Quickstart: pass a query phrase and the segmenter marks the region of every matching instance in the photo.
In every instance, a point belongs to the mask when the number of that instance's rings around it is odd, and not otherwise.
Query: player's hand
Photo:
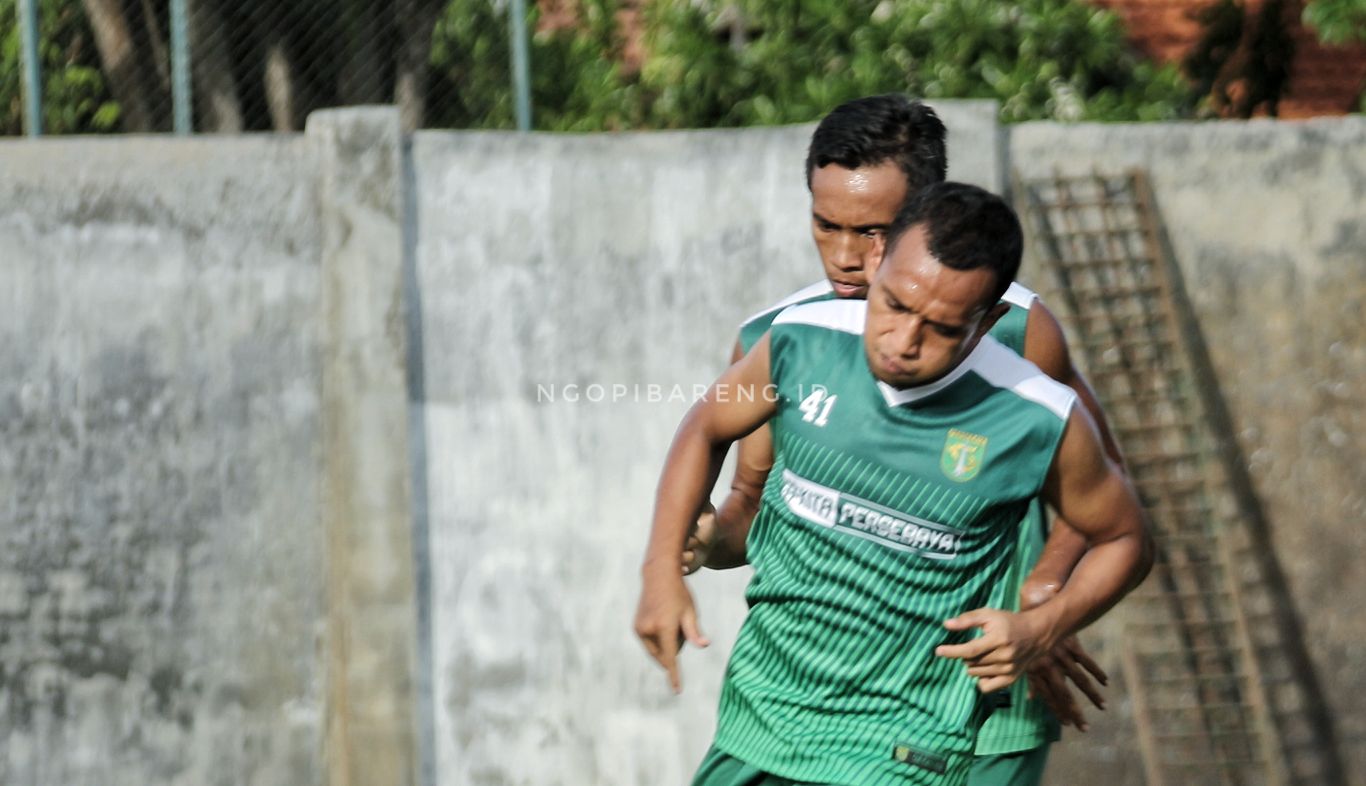
[[[1039,697],[1050,707],[1063,725],[1071,725],[1084,732],[1089,728],[1072,691],[1067,684],[1068,679],[1100,710],[1104,710],[1104,700],[1092,677],[1102,685],[1108,684],[1108,676],[1084,650],[1075,636],[1069,636],[1040,658],[1029,668],[1028,679],[1031,695]]]
[[[634,627],[646,650],[668,673],[670,685],[675,693],[681,693],[681,683],[677,654],[686,640],[701,648],[708,646],[709,642],[700,630],[692,596],[678,573],[671,567],[668,571],[646,571]]]
[[[704,567],[710,555],[716,536],[716,510],[711,503],[707,502],[690,532],[682,553],[682,575],[689,575]]]
[[[1088,726],[1072,691],[1067,683],[1068,679],[1099,709],[1104,710],[1104,699],[1096,682],[1103,686],[1108,684],[1108,675],[1085,651],[1075,636],[1068,636],[1048,653],[1041,657],[1029,668],[1028,679],[1031,695],[1039,697],[1050,707],[1063,725],[1071,725],[1085,732]],[[1061,586],[1057,583],[1030,579],[1021,587],[1021,610],[1027,610],[1042,605],[1059,592]]]
[[[1006,688],[1022,676],[1031,664],[1049,650],[1052,644],[1047,638],[1047,632],[1037,615],[1007,612],[998,609],[980,608],[945,621],[944,626],[951,631],[963,631],[977,628],[981,630],[981,635],[963,644],[938,646],[934,652],[937,656],[964,660],[968,674],[977,678],[979,690],[985,694]]]

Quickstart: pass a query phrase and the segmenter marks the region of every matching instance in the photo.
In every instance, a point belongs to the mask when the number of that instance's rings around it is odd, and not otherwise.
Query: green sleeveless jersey
[[[1009,689],[1004,704],[993,711],[979,733],[976,751],[980,756],[1028,750],[1059,738],[1060,728],[1056,718],[1041,700],[1029,698],[1026,680],[1020,680]],[[1019,606],[1019,589],[1041,554],[1047,533],[1047,516],[1042,502],[1037,500],[1029,506],[1020,526],[1015,559],[988,606],[1017,611]],[[743,352],[748,352],[770,328],[775,318],[788,307],[836,299],[829,281],[822,280],[794,292],[765,309],[747,318],[741,325],[739,339]],[[1011,307],[992,328],[990,335],[1017,354],[1023,356],[1029,311],[1038,298],[1034,292],[1014,281],[1001,299]]]
[[[1008,691],[1008,705],[993,710],[979,733],[975,752],[979,755],[992,755],[1029,750],[1059,738],[1060,727],[1055,717],[1041,700],[1029,698],[1027,682],[1021,678]],[[1018,612],[1020,586],[1032,570],[1042,552],[1047,533],[1047,517],[1042,501],[1037,499],[1031,503],[1019,529],[1014,560],[1000,587],[1001,593],[990,606]],[[1038,298],[1034,292],[1017,283],[1012,283],[1002,299],[1011,307],[993,326],[990,335],[1017,354],[1023,356],[1028,313]]]
[[[791,306],[836,299],[833,289],[828,280],[823,279],[789,295],[771,306],[747,318],[741,325],[739,332],[739,342],[743,353],[747,353],[770,328],[773,321],[782,311]]]
[[[828,301],[788,308],[772,322],[770,371],[780,400],[772,425],[776,459],[747,546],[754,573],[746,595],[751,608],[727,667],[715,745],[763,771],[800,781],[851,786],[962,784],[986,706],[961,662],[934,656],[938,644],[964,642],[976,633],[946,632],[942,620],[988,603],[1011,568],[1020,519],[1044,483],[1075,396],[988,336],[959,367],[936,383],[898,391],[874,379],[866,363],[862,335],[865,301]]]

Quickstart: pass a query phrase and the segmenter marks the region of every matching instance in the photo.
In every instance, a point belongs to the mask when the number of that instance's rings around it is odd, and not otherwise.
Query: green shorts
[[[1051,743],[1045,743],[1035,748],[1016,752],[974,756],[967,786],[1037,786],[1041,783]]]
[[[712,746],[708,751],[692,781],[692,786],[798,786],[795,781],[766,773]]]
[[[821,786],[823,785],[794,780],[764,772],[724,752],[713,745],[707,753],[692,781],[692,786]],[[996,757],[973,757],[974,774],[978,759],[984,758],[1005,759],[1022,754],[1008,754]],[[921,774],[936,783],[945,782],[941,777]],[[962,778],[961,766],[952,778]],[[1006,780],[999,783],[1006,784],[1015,782]],[[996,783],[996,781],[983,781],[983,783]],[[1043,752],[1046,757],[1047,750],[1045,745]],[[1042,762],[1038,771],[1042,773]]]

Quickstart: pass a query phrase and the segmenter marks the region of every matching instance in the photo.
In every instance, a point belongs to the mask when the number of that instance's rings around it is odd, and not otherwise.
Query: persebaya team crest
[[[941,457],[941,468],[945,475],[955,481],[962,482],[970,480],[978,474],[982,466],[988,441],[987,437],[950,428]]]

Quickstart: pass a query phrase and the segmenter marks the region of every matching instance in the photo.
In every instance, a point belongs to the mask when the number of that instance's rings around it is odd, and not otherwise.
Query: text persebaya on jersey
[[[789,511],[806,521],[861,537],[895,549],[917,553],[928,558],[944,560],[954,558],[959,550],[961,533],[953,528],[896,511],[802,478],[789,470],[783,469],[781,495]]]

